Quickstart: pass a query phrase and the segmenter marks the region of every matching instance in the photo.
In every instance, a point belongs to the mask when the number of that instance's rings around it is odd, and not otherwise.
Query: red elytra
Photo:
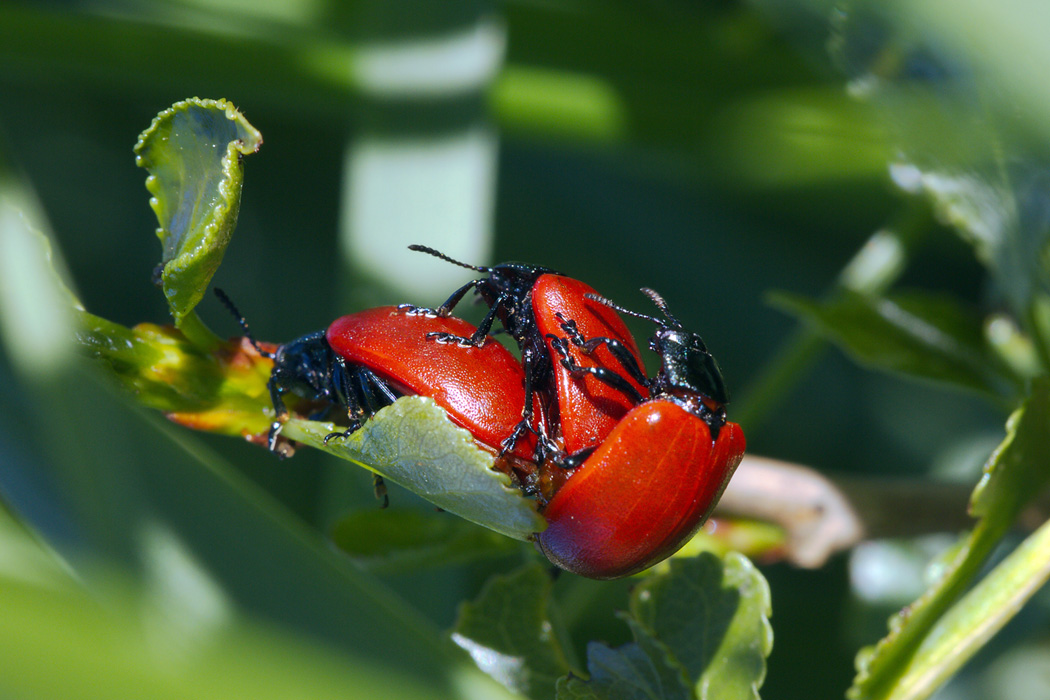
[[[480,347],[463,347],[433,342],[426,337],[428,333],[438,332],[469,336],[476,329],[472,324],[457,318],[409,314],[394,307],[379,307],[340,317],[329,326],[325,336],[332,349],[346,360],[369,368],[400,393],[429,396],[445,409],[453,422],[469,431],[479,443],[498,449],[520,421],[525,402],[524,373],[520,364],[504,346],[497,342],[489,342]],[[535,448],[535,436],[528,434],[514,444],[513,454],[527,460],[532,458]]]
[[[589,578],[608,579],[630,575],[653,565],[680,549],[704,523],[742,458],[745,447],[744,433],[736,423],[725,422],[714,441],[705,421],[672,402],[656,399],[638,406],[619,422],[604,442],[573,474],[554,496],[543,511],[549,527],[536,537],[540,548],[550,561],[562,568]]]
[[[544,274],[538,278],[531,290],[532,304],[536,327],[546,345],[552,364],[558,410],[558,420],[550,423],[560,425],[563,448],[569,455],[599,445],[627,413],[637,405],[636,399],[590,374],[574,374],[561,365],[549,334],[560,337],[565,335],[559,317],[573,321],[582,338],[606,337],[619,341],[633,356],[638,366],[643,366],[634,338],[616,311],[584,296],[597,293],[592,287],[578,280],[555,274]],[[582,367],[604,368],[618,373],[645,399],[649,390],[632,377],[622,374],[621,365],[604,343],[589,353],[584,353],[575,348],[571,349],[575,362]]]

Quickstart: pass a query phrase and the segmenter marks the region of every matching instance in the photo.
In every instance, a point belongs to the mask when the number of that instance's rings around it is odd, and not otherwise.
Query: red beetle
[[[445,409],[451,421],[468,430],[479,445],[494,451],[516,430],[525,405],[525,374],[518,360],[500,343],[489,343],[481,347],[464,349],[427,341],[427,333],[473,334],[475,326],[458,318],[436,318],[411,314],[394,307],[379,307],[344,316],[332,323],[327,330],[315,332],[279,346],[273,354],[255,346],[260,353],[274,360],[268,385],[276,416],[268,440],[271,451],[283,452],[278,437],[282,423],[289,414],[282,397],[290,391],[300,397],[313,418],[326,415],[334,407],[344,407],[350,420],[348,431],[327,436],[349,435],[374,413],[404,394],[427,395]],[[535,435],[544,432],[535,425],[505,460],[498,460],[497,467],[513,473],[527,492],[535,492]],[[249,339],[251,335],[246,323],[226,296],[216,289],[216,293],[238,317]]]
[[[543,512],[549,527],[535,538],[540,549],[555,565],[587,577],[605,579],[625,576],[652,566],[681,548],[706,520],[740,462],[746,445],[739,425],[725,421],[724,403],[729,400],[719,368],[698,335],[685,331],[656,292],[645,290],[665,315],[667,321],[636,314],[599,298],[591,298],[612,308],[651,320],[659,325],[650,346],[661,355],[662,367],[648,385],[653,398],[631,410],[592,454],[578,466],[548,502]],[[604,344],[604,338],[567,338],[559,348],[562,366],[571,373],[587,373],[565,351],[568,346]],[[626,361],[625,369],[632,375],[641,370]]]
[[[405,307],[415,313],[425,312],[437,317],[446,317],[472,287],[491,308],[474,333],[432,333],[430,337],[468,347],[485,346],[488,333],[496,317],[520,346],[528,396],[539,394],[545,425],[559,434],[541,436],[539,460],[547,453],[560,454],[564,466],[572,466],[596,448],[628,411],[648,396],[645,374],[639,369],[625,377],[616,370],[642,366],[636,343],[620,317],[607,305],[588,297],[598,295],[591,286],[548,268],[511,261],[491,267],[464,264],[426,246],[412,245],[410,249],[424,252],[461,266],[489,275],[461,286],[436,310]],[[576,372],[551,361],[556,354],[565,354],[563,333],[579,341],[580,357]],[[525,403],[527,411],[513,438],[528,432],[532,403],[528,398]],[[587,344],[582,337],[601,338],[601,343]]]
[[[581,340],[582,350],[575,371],[554,362],[553,371],[557,402],[557,415],[551,417],[550,424],[560,426],[563,450],[571,456],[597,447],[632,408],[649,396],[644,373],[622,375],[612,370],[624,363],[616,355],[627,353],[637,368],[642,364],[636,343],[620,317],[608,307],[586,297],[597,293],[589,285],[569,277],[547,274],[536,280],[531,296],[537,333],[545,340],[547,357],[559,356],[563,351],[555,346],[564,342],[558,333],[568,333]],[[590,345],[582,339],[599,337],[605,342]]]
[[[330,325],[325,336],[328,345],[347,365],[366,368],[398,395],[427,395],[445,409],[453,422],[468,430],[480,444],[496,449],[515,429],[525,407],[525,377],[521,365],[502,344],[494,342],[480,347],[458,348],[427,341],[426,334],[434,332],[456,334],[473,333],[474,325],[454,317],[436,318],[410,314],[393,307],[380,307],[341,317]],[[527,438],[516,445],[512,452],[523,459],[531,460],[536,440]]]
[[[621,421],[597,450],[573,472],[542,511],[549,527],[536,538],[541,550],[555,565],[588,578],[607,579],[629,575],[650,567],[677,551],[693,536],[707,518],[741,460],[746,443],[739,425],[727,422],[713,441],[707,423],[672,401],[657,399],[638,406]]]

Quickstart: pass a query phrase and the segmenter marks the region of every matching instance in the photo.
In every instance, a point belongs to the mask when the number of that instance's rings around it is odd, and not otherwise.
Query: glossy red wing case
[[[559,356],[548,339],[546,341],[553,365],[561,430],[565,451],[570,454],[600,444],[619,422],[637,404],[631,397],[590,375],[575,377],[559,363]],[[617,312],[583,295],[597,293],[591,286],[574,279],[557,275],[548,274],[540,277],[532,289],[532,303],[538,330],[544,337],[549,333],[563,338],[566,334],[561,328],[556,314],[560,312],[566,319],[574,320],[583,338],[609,337],[620,341],[632,353],[640,368],[644,369],[636,343]],[[615,357],[603,343],[589,355],[570,345],[571,358],[578,364],[587,367],[605,367],[627,378],[643,397],[648,397],[647,389],[628,376]]]
[[[331,347],[346,360],[366,366],[403,393],[430,396],[447,411],[451,420],[469,431],[479,442],[498,449],[521,419],[525,400],[523,369],[515,357],[497,341],[489,339],[482,347],[466,347],[438,342],[425,336],[437,331],[469,338],[476,327],[461,319],[408,314],[393,307],[379,307],[340,317],[329,327],[326,336]],[[536,437],[528,435],[515,444],[514,455],[532,460]]]
[[[549,524],[547,529],[536,537],[540,548],[553,563],[567,570],[589,578],[606,579],[622,577],[646,569],[674,553],[691,538],[707,518],[741,460],[745,447],[743,432],[736,423],[726,423],[713,442],[706,422],[670,401],[655,400],[636,407],[615,427],[606,440],[554,495],[543,513]]]

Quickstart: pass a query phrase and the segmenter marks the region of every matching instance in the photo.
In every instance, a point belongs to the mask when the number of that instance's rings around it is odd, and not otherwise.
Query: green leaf
[[[971,511],[980,518],[973,530],[957,547],[951,560],[944,566],[939,579],[918,599],[889,621],[890,633],[875,646],[862,650],[857,657],[858,673],[847,696],[853,700],[872,700],[897,697],[899,684],[925,639],[937,641],[932,631],[947,610],[955,603],[977,575],[983,562],[1012,526],[1024,505],[1050,481],[1050,448],[1045,437],[1050,433],[1050,380],[1045,377],[1033,382],[1031,397],[1007,421],[1007,437],[988,460],[984,476],[975,490],[971,503]]]
[[[164,294],[176,323],[180,328],[202,297],[224,254],[237,220],[243,177],[242,157],[257,151],[263,141],[261,135],[228,101],[193,98],[175,104],[159,114],[141,135],[134,149],[137,164],[150,172],[145,184],[152,196],[150,202],[159,223],[157,234],[163,245],[161,277]]]
[[[392,508],[383,510],[368,509],[355,511],[338,521],[331,530],[331,537],[336,545],[372,572],[386,574],[419,571],[429,568],[458,565],[480,559],[509,556],[519,552],[522,545],[497,533],[446,513],[438,513]]]
[[[285,423],[283,435],[357,464],[405,487],[446,511],[519,540],[528,540],[546,527],[546,522],[537,512],[535,502],[525,498],[508,476],[494,469],[492,455],[478,448],[469,432],[452,424],[443,409],[428,397],[412,396],[399,398],[394,404],[379,411],[363,427],[348,438],[331,440],[324,445],[324,437],[339,429],[333,424],[292,419]]]
[[[649,578],[636,588],[631,600],[631,612],[649,631],[669,648],[695,684],[698,697],[725,700],[756,698],[765,676],[765,660],[772,648],[772,629],[768,620],[771,609],[770,593],[766,581],[749,560],[732,552],[722,560],[710,555],[687,560],[672,560],[670,575]]]
[[[774,305],[815,325],[859,362],[871,367],[932,381],[941,382],[988,396],[999,401],[1013,398],[1020,391],[1020,380],[1011,374],[984,338],[982,320],[950,299],[916,292],[896,295],[892,298],[874,297],[844,291],[833,299],[821,302],[783,293],[774,294],[770,299]]]
[[[1028,538],[945,614],[931,630],[894,687],[893,700],[917,700],[928,697],[991,639],[1050,578],[1050,522],[1047,522]]]
[[[555,681],[570,670],[548,612],[551,590],[551,580],[540,564],[530,564],[508,575],[495,577],[488,581],[477,600],[463,605],[451,638],[472,656],[480,668],[508,688],[528,697],[539,700],[554,697]]]
[[[156,600],[127,585],[89,593],[67,581],[62,585],[34,586],[0,575],[0,696],[26,698],[64,698],[72,700],[147,697],[155,700],[252,698],[258,700],[306,697],[315,699],[395,697],[416,700],[448,698],[448,691],[413,674],[399,673],[361,658],[350,656],[270,624],[264,625],[238,616],[222,617],[203,627],[189,627],[186,620],[159,606]]]
[[[1044,51],[1042,37],[1027,27],[1038,26],[1046,6],[1026,1],[992,8],[983,2],[854,2],[836,16],[832,48],[840,63],[854,78],[855,93],[879,108],[898,156],[890,171],[896,184],[906,191],[927,196],[942,220],[950,224],[988,268],[1019,318],[1026,318],[1034,294],[1048,292],[1050,228],[1047,217],[1050,192],[1046,176],[1045,122],[1041,83],[1026,68]],[[1038,106],[1024,107],[1034,96]]]
[[[562,700],[635,700],[690,700],[695,697],[683,670],[665,648],[634,620],[627,617],[626,621],[631,630],[635,642],[613,649],[603,644],[593,642],[588,645],[588,660],[589,680],[571,677],[559,681],[557,699]]]
[[[22,270],[41,294],[8,295],[0,283],[0,318],[14,317],[14,310],[46,320],[53,355],[39,351],[30,365],[16,360],[4,371],[14,395],[20,396],[18,432],[26,438],[39,436],[38,444],[14,451],[0,473],[5,499],[65,557],[86,593],[69,602],[51,597],[36,601],[22,596],[23,581],[9,588],[0,581],[0,697],[238,697],[235,687],[246,674],[243,689],[248,696],[263,697],[270,672],[277,697],[322,697],[357,686],[342,674],[325,692],[312,693],[310,650],[289,653],[287,667],[275,662],[282,650],[270,653],[237,636],[211,649],[195,631],[224,633],[228,621],[243,610],[295,630],[295,634],[326,640],[344,651],[330,667],[360,666],[371,670],[361,686],[369,698],[381,694],[372,683],[397,672],[395,682],[410,695],[449,697],[461,686],[502,698],[505,690],[486,676],[435,625],[361,569],[348,563],[272,496],[188,435],[150,413],[129,411],[72,350],[76,319],[55,309],[68,310],[68,297],[58,288],[39,233],[47,223],[26,218],[25,225],[0,228],[4,252],[18,254],[0,262]],[[114,568],[133,577],[157,605],[150,611],[195,634],[185,639],[143,617],[112,619],[100,603]],[[47,573],[26,567],[24,579]],[[13,358],[6,333],[3,357]],[[251,661],[257,651],[261,667]]]
[[[771,650],[770,592],[764,579],[747,558],[733,552],[722,559],[709,553],[690,559],[672,558],[668,573],[647,577],[632,591],[629,622],[635,641],[614,651],[598,644],[588,648],[591,680],[569,679],[559,684],[559,698],[698,698],[714,700],[755,700],[766,673],[765,661]]]
[[[64,282],[61,260],[44,231],[47,227],[42,215],[37,209],[35,197],[28,185],[8,173],[0,161],[0,310],[0,332],[14,362],[24,371],[46,378],[67,360],[72,349],[68,339],[69,328],[75,315],[84,308]]]

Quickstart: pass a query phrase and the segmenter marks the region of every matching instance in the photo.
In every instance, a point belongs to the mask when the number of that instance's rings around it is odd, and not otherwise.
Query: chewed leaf
[[[228,101],[193,98],[178,103],[160,113],[140,136],[135,148],[136,164],[149,170],[146,186],[152,196],[150,203],[158,220],[157,234],[163,245],[161,277],[164,295],[178,326],[201,300],[211,278],[220,264],[236,223],[243,178],[242,156],[256,152],[262,143],[262,136]]]
[[[325,436],[338,429],[334,424],[290,419],[285,425],[283,435],[361,465],[402,486],[449,512],[519,540],[529,540],[532,534],[544,530],[547,524],[536,510],[535,503],[526,498],[513,486],[509,477],[493,469],[493,457],[476,446],[469,432],[452,424],[443,410],[430,398],[414,396],[401,398],[392,405],[381,410],[353,435],[324,442]]]
[[[710,554],[691,559],[671,561],[670,575],[653,577],[642,582],[632,595],[631,612],[648,631],[667,646],[692,681],[699,698],[756,700],[766,672],[766,660],[772,648],[772,631],[769,620],[771,602],[768,584],[751,562],[739,554],[731,553],[722,560]]]

